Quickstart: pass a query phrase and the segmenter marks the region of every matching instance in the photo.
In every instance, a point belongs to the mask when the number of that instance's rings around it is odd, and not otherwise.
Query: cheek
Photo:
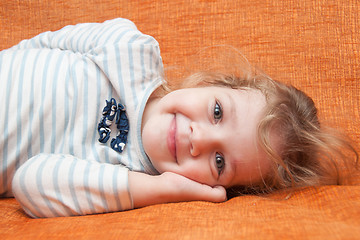
[[[196,162],[200,160],[190,160],[188,161],[193,161],[182,165],[176,173],[181,175],[194,181],[211,186],[215,186],[216,183],[214,179],[208,166],[205,166]]]
[[[162,139],[164,130],[161,126],[157,121],[149,120],[143,128],[142,135],[142,143],[145,151],[151,160],[159,158],[164,150],[164,145],[163,147],[165,141]],[[158,130],[153,130],[156,129]]]
[[[258,183],[263,182],[263,181],[269,173],[271,169],[271,165],[269,160],[265,157],[264,158],[257,160],[253,161],[252,163],[245,167],[249,170],[247,174],[248,174],[249,184],[254,184]]]
[[[204,95],[198,94],[197,95],[184,92],[180,92],[178,93],[173,95],[166,99],[164,97],[163,108],[163,112],[181,113],[187,116],[191,116],[194,114],[198,114],[202,110],[207,107],[206,101],[203,96]]]

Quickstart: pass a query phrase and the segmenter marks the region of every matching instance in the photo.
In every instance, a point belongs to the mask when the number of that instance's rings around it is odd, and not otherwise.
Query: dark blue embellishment
[[[116,114],[116,118],[115,122],[118,130],[119,131],[116,137],[111,140],[111,148],[120,153],[124,150],[125,145],[127,141],[127,136],[129,129],[129,122],[126,113],[125,107],[120,103],[116,107],[116,102],[113,97],[110,101],[106,101],[106,105],[103,111],[103,116],[98,126],[98,131],[100,136],[99,141],[103,143],[106,143],[110,137],[111,132],[110,128]]]
[[[98,130],[100,137],[98,140],[102,143],[106,143],[110,137],[111,130],[110,127],[116,114],[117,107],[116,104],[116,100],[113,98],[111,98],[110,101],[107,101],[106,99],[106,105],[103,110],[102,114],[103,116],[98,125]]]
[[[110,144],[112,149],[114,149],[116,151],[121,153],[124,149],[127,139],[127,135],[122,135],[120,132],[116,137],[111,140],[111,144]]]
[[[120,131],[124,131],[128,132],[129,128],[128,119],[126,115],[126,111],[124,106],[123,105],[119,103],[118,106],[117,110],[117,114],[115,123],[117,124],[117,129]]]
[[[117,126],[118,131],[119,130],[118,134],[115,139],[114,137],[111,142],[111,146],[115,151],[122,152],[124,148],[127,141],[127,135],[129,130],[129,126],[128,119],[126,115],[126,111],[124,106],[123,105],[119,103],[118,105],[115,124],[116,122]]]

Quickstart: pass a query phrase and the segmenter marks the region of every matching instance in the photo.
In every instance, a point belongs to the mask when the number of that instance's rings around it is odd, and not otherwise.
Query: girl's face
[[[236,185],[244,185],[255,184],[262,181],[262,176],[266,175],[270,168],[270,162],[257,143],[257,126],[262,116],[262,111],[266,103],[265,97],[260,91],[252,90],[243,90],[220,87],[204,87],[177,90],[166,95],[162,98],[153,99],[149,101],[145,110],[142,127],[142,139],[144,148],[152,163],[157,170],[162,173],[167,171],[177,173],[198,182],[212,186],[221,185],[225,187],[230,187]]]

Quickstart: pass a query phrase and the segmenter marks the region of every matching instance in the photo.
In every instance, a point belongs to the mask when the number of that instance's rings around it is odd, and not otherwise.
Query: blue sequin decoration
[[[117,137],[112,139],[110,144],[111,148],[120,153],[123,151],[127,141],[127,135],[129,131],[129,123],[128,119],[126,115],[126,110],[124,106],[120,103],[116,104],[116,100],[112,97],[109,102],[106,99],[106,105],[103,110],[101,119],[98,125],[98,131],[100,136],[98,140],[102,143],[106,143],[110,137],[111,130],[110,127],[112,124],[116,115],[115,121],[118,131]]]

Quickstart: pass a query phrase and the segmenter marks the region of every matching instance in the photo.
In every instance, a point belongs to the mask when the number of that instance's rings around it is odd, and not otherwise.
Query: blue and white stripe
[[[68,26],[56,32],[45,32],[29,40],[25,40],[10,49],[0,52],[0,115],[0,148],[1,154],[0,175],[0,196],[15,196],[30,216],[37,217],[52,217],[116,211],[133,208],[128,186],[127,169],[155,174],[156,170],[152,166],[141,145],[141,118],[147,99],[154,90],[162,84],[162,65],[158,43],[151,37],[140,33],[132,22],[124,19],[115,19],[101,23],[91,23]],[[97,127],[105,101],[112,97],[125,105],[130,124],[128,143],[123,154],[117,153],[108,146],[98,142]],[[11,180],[15,174],[12,186]]]

